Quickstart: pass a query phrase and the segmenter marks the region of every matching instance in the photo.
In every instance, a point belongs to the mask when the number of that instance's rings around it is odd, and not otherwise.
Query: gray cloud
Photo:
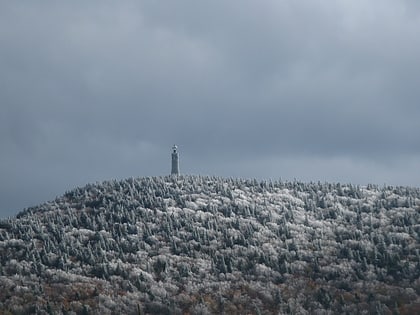
[[[68,3],[19,1],[0,4],[0,143],[2,147],[0,171],[0,216],[11,215],[22,208],[50,199],[75,186],[103,179],[167,174],[170,147],[174,142],[180,145],[182,161],[181,168],[184,172],[229,176],[340,181],[345,182],[420,185],[415,173],[420,161],[419,123],[420,43],[418,36],[420,8],[416,1],[341,1],[337,3],[322,1],[211,1],[204,3],[186,1],[128,1],[120,4],[110,1],[75,1]]]

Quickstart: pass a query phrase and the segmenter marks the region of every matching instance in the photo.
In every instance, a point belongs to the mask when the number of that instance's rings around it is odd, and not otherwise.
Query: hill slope
[[[179,314],[183,313],[198,314],[220,313],[233,314],[311,314],[344,313],[411,314],[420,313],[420,189],[404,187],[361,187],[349,185],[293,182],[265,182],[207,177],[180,176],[176,177],[143,178],[107,182],[78,188],[51,202],[26,210],[13,219],[0,221],[0,313],[117,314]]]

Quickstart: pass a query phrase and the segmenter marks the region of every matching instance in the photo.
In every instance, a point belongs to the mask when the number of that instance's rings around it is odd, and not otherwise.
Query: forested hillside
[[[360,186],[336,184],[246,180],[195,176],[174,176],[130,179],[93,184],[68,192],[55,200],[24,211],[15,218],[0,221],[0,314],[293,314],[420,314],[420,188]]]

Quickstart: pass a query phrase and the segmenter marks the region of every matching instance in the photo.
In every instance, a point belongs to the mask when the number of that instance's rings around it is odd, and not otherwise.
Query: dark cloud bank
[[[0,217],[12,215],[23,208],[52,198],[75,186],[106,179],[169,174],[171,144],[178,143],[181,153],[181,170],[186,173],[230,176],[331,181],[420,186],[418,171],[420,167],[420,59],[420,7],[417,1],[306,1],[124,1],[88,1],[57,2],[5,1],[0,4],[0,142],[1,146],[0,183]]]

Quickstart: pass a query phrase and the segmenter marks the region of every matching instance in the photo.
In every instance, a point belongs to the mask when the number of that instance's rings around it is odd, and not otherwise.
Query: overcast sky
[[[24,208],[52,199],[75,187],[97,181],[169,174],[171,146],[175,143],[179,146],[182,173],[191,174],[268,178],[289,180],[348,182],[363,185],[367,183],[420,186],[420,0],[366,0],[178,1],[0,1],[0,218],[13,215]]]

